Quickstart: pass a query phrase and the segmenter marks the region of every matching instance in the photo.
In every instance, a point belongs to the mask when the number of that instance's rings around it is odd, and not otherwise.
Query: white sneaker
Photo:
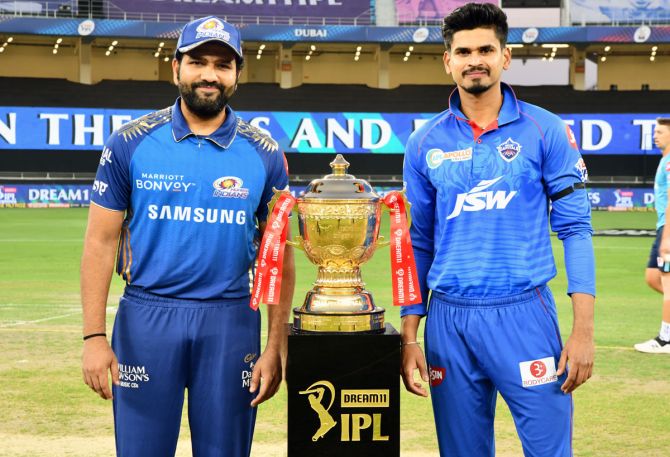
[[[640,343],[634,345],[635,350],[645,353],[665,353],[670,354],[670,343],[660,339],[658,336],[653,339]]]

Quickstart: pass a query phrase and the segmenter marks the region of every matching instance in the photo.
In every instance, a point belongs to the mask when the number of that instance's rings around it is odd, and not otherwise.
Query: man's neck
[[[662,151],[662,157],[664,157],[670,154],[670,145],[669,145],[664,149]]]
[[[226,118],[226,111],[224,108],[215,118],[205,119],[199,117],[190,111],[182,98],[180,105],[181,110],[187,124],[192,132],[197,135],[208,136],[217,130],[224,122]]]
[[[482,128],[486,127],[497,118],[503,102],[503,96],[501,90],[500,83],[493,86],[485,92],[480,94],[471,94],[460,88],[458,89],[461,103],[461,110],[469,120],[473,122]]]

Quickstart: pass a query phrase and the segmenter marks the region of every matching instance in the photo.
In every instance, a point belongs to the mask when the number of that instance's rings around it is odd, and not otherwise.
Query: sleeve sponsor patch
[[[578,145],[574,134],[571,129],[569,125],[565,124],[566,130],[566,132],[568,140],[570,144],[574,149],[578,150]]]
[[[588,179],[588,173],[586,165],[583,159],[583,158],[580,157],[575,165],[575,167],[579,174],[582,182],[586,182]]]

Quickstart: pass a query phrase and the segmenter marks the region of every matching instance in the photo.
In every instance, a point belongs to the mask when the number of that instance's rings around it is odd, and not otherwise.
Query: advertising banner
[[[572,24],[582,24],[641,23],[652,24],[656,22],[662,23],[667,22],[670,18],[670,0],[646,0],[642,1],[630,0],[571,0],[569,5],[570,11],[570,19]]]
[[[45,184],[0,184],[0,208],[50,208],[77,207],[88,206],[90,202],[91,184],[77,184],[67,185]]]
[[[409,135],[436,113],[299,112],[269,112],[239,111],[240,117],[270,134],[287,153],[393,153],[402,154]],[[19,107],[0,107],[0,158],[5,150],[100,150],[111,133],[131,120],[146,114],[149,110]],[[564,121],[571,126],[583,155],[604,154],[659,154],[653,144],[653,131],[656,118],[669,116],[661,113],[637,114],[560,114]]]
[[[441,20],[455,9],[468,3],[472,0],[395,0],[397,17],[400,24],[417,22],[423,20]],[[499,0],[483,0],[478,3],[491,3],[499,6]]]
[[[355,18],[364,14],[371,8],[370,0],[244,0],[240,1],[198,0],[113,0],[110,7],[127,12],[137,12],[199,16],[215,15],[223,17],[228,16],[268,16],[301,17],[345,18]]]
[[[52,184],[0,184],[0,208],[20,207],[18,208],[73,207],[89,206],[92,184],[72,184],[68,185]],[[592,209],[597,210],[623,211],[634,210],[653,210],[655,201],[653,188],[614,188],[588,187],[588,193]],[[380,186],[375,186],[375,191],[382,197],[392,191],[400,190],[400,187]],[[300,197],[306,192],[307,187],[303,185],[292,185],[290,189],[293,197]]]
[[[592,209],[601,210],[618,211],[641,210],[654,210],[655,197],[653,188],[595,188],[588,187],[588,193]]]

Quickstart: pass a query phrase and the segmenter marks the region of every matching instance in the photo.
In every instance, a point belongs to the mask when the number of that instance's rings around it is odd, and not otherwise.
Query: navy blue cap
[[[231,48],[241,61],[243,58],[240,32],[235,26],[215,16],[209,16],[192,21],[183,28],[178,41],[175,56],[186,53],[195,48],[205,43],[215,41],[221,42]]]

